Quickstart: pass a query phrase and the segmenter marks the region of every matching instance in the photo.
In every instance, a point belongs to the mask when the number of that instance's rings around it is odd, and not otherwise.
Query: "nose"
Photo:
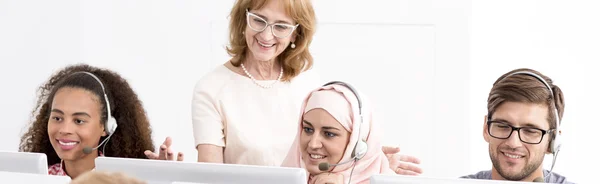
[[[520,147],[522,144],[522,143],[519,137],[519,131],[514,130],[510,136],[505,142],[506,144],[512,148]]]
[[[266,41],[272,40],[274,37],[272,30],[272,25],[270,25],[266,27],[265,30],[263,30],[260,34],[261,38]]]
[[[58,123],[57,126],[59,126],[59,133],[62,134],[72,134],[75,128],[73,127],[75,126],[74,123],[69,123],[68,121],[64,121],[66,122]]]
[[[310,144],[307,146],[311,149],[317,149],[322,148],[322,143],[319,135],[315,133],[315,134],[312,135],[310,140],[308,144]]]

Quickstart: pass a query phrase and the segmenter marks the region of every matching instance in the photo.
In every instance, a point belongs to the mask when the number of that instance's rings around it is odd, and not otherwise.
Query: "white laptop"
[[[96,165],[96,170],[100,171],[121,172],[125,174],[145,181],[151,184],[170,184],[174,182],[187,182],[200,183],[223,184],[241,183],[250,184],[278,184],[282,183],[291,184],[307,184],[307,178],[306,171],[301,168],[274,167],[226,164],[206,163],[197,163],[157,160],[141,159],[134,159],[107,157],[99,157],[95,159]]]
[[[15,172],[26,173],[39,174],[43,174],[48,175],[48,167],[47,158],[45,154],[41,153],[15,152],[7,151],[0,151],[0,171]]]
[[[370,181],[371,184],[437,184],[441,183],[448,184],[531,184],[531,182],[520,182],[510,181],[488,180],[483,180],[460,178],[440,178],[417,176],[393,175],[378,174],[380,175],[375,175],[371,176]]]
[[[71,180],[71,178],[67,176],[61,176],[49,175],[46,173],[45,175],[41,174],[22,173],[16,172],[10,172],[0,171],[0,175],[1,181],[0,183],[8,183],[31,184],[69,184]]]

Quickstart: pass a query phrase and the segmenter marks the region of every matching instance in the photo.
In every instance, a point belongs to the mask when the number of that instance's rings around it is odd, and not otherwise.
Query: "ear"
[[[485,115],[484,118],[483,131],[483,135],[484,139],[488,144],[489,142],[488,126],[487,123],[487,115]]]
[[[296,38],[297,34],[295,30],[294,32],[291,36],[291,37],[290,41],[293,42],[297,41],[296,40]]]
[[[106,128],[104,124],[101,125],[101,126],[103,130],[102,136],[105,137],[103,136],[107,136],[107,133]]]

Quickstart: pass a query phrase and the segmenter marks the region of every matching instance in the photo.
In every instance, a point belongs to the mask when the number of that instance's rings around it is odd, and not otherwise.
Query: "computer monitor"
[[[41,153],[17,152],[5,151],[0,151],[0,171],[15,172],[26,173],[39,174],[43,174],[48,175],[48,167],[47,158],[45,154]]]
[[[67,176],[58,176],[45,174],[18,173],[20,172],[10,172],[0,171],[0,183],[8,183],[31,184],[69,184],[71,180],[71,178]]]
[[[120,158],[108,157],[99,157],[95,159],[97,171],[121,172],[125,174],[139,179],[144,180],[150,184],[170,184],[173,182],[189,182],[219,184],[242,183],[249,184],[278,184],[282,183],[293,184],[307,184],[307,179],[306,170],[299,168],[276,167],[227,164],[185,162],[157,160]]]
[[[431,177],[415,176],[397,175],[393,175],[380,174],[371,176],[370,181],[371,184],[437,184],[441,183],[448,184],[531,184],[531,182],[502,181],[498,180],[480,180],[476,179],[454,178],[439,178]]]

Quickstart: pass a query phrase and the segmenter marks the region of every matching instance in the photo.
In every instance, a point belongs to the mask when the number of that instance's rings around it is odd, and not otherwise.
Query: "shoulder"
[[[311,91],[316,89],[325,83],[321,81],[321,77],[318,72],[313,68],[310,69],[305,71],[304,71],[290,81],[290,85],[292,86],[294,90],[297,90],[306,92],[306,94]]]
[[[566,177],[554,172],[551,172],[547,170],[544,170],[544,176],[545,182],[554,183],[568,184],[572,184],[574,182],[571,182],[567,181]]]
[[[201,77],[196,84],[196,86],[201,85],[216,85],[223,82],[220,82],[225,79],[231,79],[234,75],[238,75],[223,65],[219,65]]]
[[[485,171],[481,171],[474,174],[463,176],[459,178],[476,179],[491,179],[491,171],[489,170]]]
[[[194,89],[194,94],[201,93],[215,94],[216,93],[225,86],[231,82],[229,81],[235,80],[237,74],[232,71],[223,65],[219,65],[209,72],[200,78],[196,83]]]

